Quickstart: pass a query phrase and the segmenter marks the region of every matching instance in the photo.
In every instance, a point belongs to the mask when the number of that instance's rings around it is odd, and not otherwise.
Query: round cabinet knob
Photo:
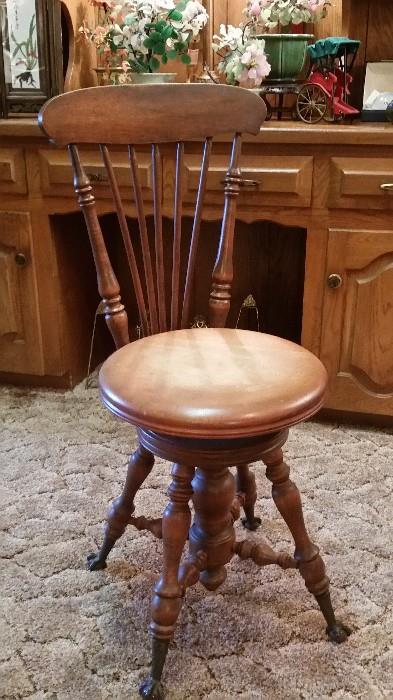
[[[332,274],[328,276],[327,281],[327,286],[332,289],[336,289],[340,287],[341,286],[343,282],[342,277],[338,274]]]
[[[15,254],[15,262],[18,266],[22,267],[26,265],[27,261],[26,257],[22,252],[21,254],[20,252]]]

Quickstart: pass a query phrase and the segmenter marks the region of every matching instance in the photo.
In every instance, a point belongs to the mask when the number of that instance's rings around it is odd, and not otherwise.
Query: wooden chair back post
[[[197,195],[191,240],[188,262],[186,278],[182,313],[181,328],[186,328],[188,325],[192,290],[194,279],[196,259],[202,218],[203,201],[206,188],[208,172],[212,147],[212,138],[207,138],[205,141]]]
[[[77,195],[79,204],[84,216],[96,267],[98,289],[104,303],[105,318],[109,329],[113,337],[116,347],[119,348],[129,343],[128,319],[124,306],[121,302],[120,287],[110,261],[97,214],[93,189],[81,163],[76,145],[70,145],[69,149],[74,175],[74,188]]]
[[[225,178],[224,207],[219,247],[213,274],[209,306],[209,321],[211,326],[224,327],[229,313],[233,272],[233,246],[237,200],[242,182],[240,169],[241,133],[257,134],[264,119],[266,111],[263,101],[252,92],[228,86],[175,84],[162,85],[108,86],[75,91],[53,98],[40,110],[39,123],[51,141],[60,146],[68,146],[74,174],[74,187],[86,222],[97,272],[98,288],[104,303],[106,321],[118,348],[129,342],[127,314],[121,301],[119,284],[112,267],[99,221],[92,187],[81,162],[77,146],[86,144],[99,146],[111,191],[135,293],[143,335],[188,327],[204,198],[207,182],[213,137],[222,134],[234,135],[230,164]],[[184,287],[182,291],[180,274],[182,239],[183,192],[185,142],[204,140],[203,154]],[[176,156],[171,279],[171,298],[167,309],[165,257],[162,204],[163,194],[161,144],[176,143]],[[110,153],[110,146],[127,146],[139,233],[142,262],[140,268]],[[154,228],[154,244],[149,238],[135,147],[146,143],[151,145]]]
[[[233,277],[233,249],[237,201],[239,195],[242,178],[240,168],[241,142],[241,135],[236,133],[233,143],[230,164],[224,181],[225,185],[224,196],[225,198],[221,232],[217,256],[212,276],[212,284],[209,302],[209,325],[213,327],[225,327],[230,307],[231,293]]]

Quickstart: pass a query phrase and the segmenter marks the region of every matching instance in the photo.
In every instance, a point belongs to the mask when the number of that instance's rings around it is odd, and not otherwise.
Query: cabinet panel
[[[331,172],[329,198],[329,207],[371,209],[393,209],[393,158],[331,158]]]
[[[239,205],[280,205],[306,207],[310,205],[311,197],[313,165],[313,156],[257,156],[243,155],[241,162],[241,168],[243,177],[258,183],[257,188],[244,190],[240,194]],[[213,154],[211,158],[205,198],[205,203],[219,203],[223,201],[224,180],[228,166],[229,160],[227,155]],[[184,181],[184,197],[185,201],[194,203],[198,187],[201,164],[201,156],[193,154],[186,154],[184,161],[185,168]],[[171,169],[170,175],[166,174],[166,181],[174,182],[174,163],[167,161],[166,170]]]
[[[73,186],[73,176],[69,156],[66,150],[47,150],[43,149],[39,151],[41,182],[41,191],[48,196],[56,196],[75,197]],[[97,197],[111,198],[111,193],[105,168],[102,159],[98,150],[89,152],[81,150],[80,155],[87,174],[90,179]],[[115,174],[122,196],[128,199],[133,199],[133,193],[129,160],[126,151],[122,152],[111,151],[111,158]],[[152,201],[152,167],[150,155],[143,153],[137,155],[140,182],[144,198],[148,201]]]
[[[364,231],[330,230],[329,235],[327,263],[327,276],[336,275],[334,279],[330,277],[331,283],[338,285],[334,288],[326,287],[324,299],[321,357],[331,375],[331,392],[328,402],[328,407],[371,413],[391,415],[393,411],[393,231]]]
[[[34,275],[33,262],[31,256],[31,225],[29,213],[13,212],[0,212],[0,371],[37,374],[43,374],[43,359],[40,338],[38,308]]]
[[[21,194],[26,193],[27,189],[26,184],[26,177],[24,157],[22,149],[4,148],[0,148],[0,193]]]

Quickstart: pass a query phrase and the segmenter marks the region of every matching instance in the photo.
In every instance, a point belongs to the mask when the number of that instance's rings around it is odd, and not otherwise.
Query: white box
[[[363,109],[376,111],[385,110],[389,103],[393,101],[393,61],[367,62],[366,69],[366,74],[363,99]]]

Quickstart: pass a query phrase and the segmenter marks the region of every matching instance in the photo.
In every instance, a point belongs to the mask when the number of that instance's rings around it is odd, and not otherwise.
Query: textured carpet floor
[[[121,489],[128,454],[134,441],[133,430],[101,409],[96,390],[79,388],[71,393],[3,388],[0,392],[2,423],[1,441],[0,590],[0,697],[36,700],[136,700],[138,684],[146,673],[149,661],[148,619],[151,587],[160,570],[161,544],[150,536],[130,529],[112,552],[106,572],[89,573],[85,568],[85,554],[94,550],[101,539],[102,520],[109,502]],[[355,630],[347,643],[339,647],[325,641],[323,620],[296,571],[283,572],[272,567],[260,570],[251,563],[232,561],[227,581],[215,595],[197,586],[188,592],[164,676],[169,700],[229,700],[290,700],[332,698],[336,700],[393,698],[392,517],[393,432],[309,423],[293,430],[286,453],[303,496],[305,514],[309,529],[321,548],[332,580],[332,592],[338,615]],[[258,513],[263,517],[263,529],[250,537],[265,537],[276,546],[292,549],[286,528],[276,511],[260,464],[255,466],[259,487]],[[160,461],[137,498],[137,512],[158,516],[163,508],[169,476],[168,465]]]

